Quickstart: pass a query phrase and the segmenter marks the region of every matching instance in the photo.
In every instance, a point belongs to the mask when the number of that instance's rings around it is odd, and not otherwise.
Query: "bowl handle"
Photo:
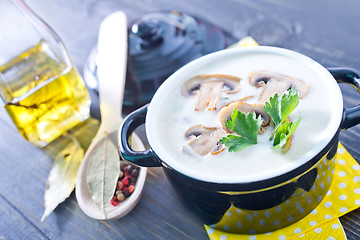
[[[360,94],[360,72],[357,71],[353,69],[347,68],[328,68],[328,70],[334,77],[338,83],[346,83],[352,85]],[[358,105],[350,108],[344,109],[343,120],[341,126],[341,130],[344,130],[354,126],[360,123],[360,104]]]
[[[125,118],[123,122],[120,130],[119,141],[119,148],[120,154],[124,159],[133,163],[140,166],[147,167],[157,167],[162,166],[161,159],[160,161],[154,152],[153,152],[152,148],[147,149],[143,151],[135,151],[130,147],[129,143],[129,139],[131,135],[137,127],[145,123],[146,113],[147,113],[148,105],[146,105],[131,113]]]

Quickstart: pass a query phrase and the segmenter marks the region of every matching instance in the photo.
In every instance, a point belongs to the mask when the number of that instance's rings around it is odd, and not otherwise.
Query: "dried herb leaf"
[[[77,172],[84,155],[84,151],[76,139],[72,137],[72,141],[66,145],[64,149],[55,156],[53,165],[48,177],[47,184],[47,188],[44,195],[44,200],[45,210],[43,215],[41,219],[41,222],[61,203],[67,198],[69,197],[75,186]]]
[[[106,214],[105,209],[111,200],[115,191],[118,178],[120,171],[120,159],[118,151],[115,145],[110,141],[109,136],[105,136],[96,146],[93,150],[93,152],[89,160],[87,174],[86,178],[89,189],[90,192],[94,201],[106,219]]]

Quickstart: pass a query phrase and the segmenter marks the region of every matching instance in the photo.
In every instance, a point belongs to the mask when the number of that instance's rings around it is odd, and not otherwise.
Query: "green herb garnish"
[[[301,119],[295,122],[289,122],[288,117],[292,111],[296,108],[299,102],[299,95],[297,90],[293,87],[285,94],[280,98],[277,93],[267,102],[265,104],[264,109],[270,117],[274,123],[275,127],[271,135],[269,140],[273,140],[273,149],[275,149],[283,147],[299,125]],[[230,135],[219,140],[220,142],[229,148],[228,151],[233,152],[239,151],[249,146],[257,144],[257,137],[259,129],[262,123],[261,114],[256,118],[256,113],[250,113],[247,115],[235,109],[231,116],[231,120],[228,119],[225,126],[242,136]]]
[[[228,152],[234,152],[239,151],[249,146],[257,144],[257,140],[258,132],[262,122],[262,119],[260,115],[256,118],[256,113],[248,113],[246,116],[243,112],[239,112],[236,108],[231,115],[231,120],[227,119],[225,126],[230,129],[242,136],[230,135],[221,139],[220,138],[220,142],[226,146],[229,147]]]
[[[264,109],[269,115],[275,124],[275,128],[270,137],[270,141],[275,137],[273,144],[274,149],[284,146],[289,138],[297,128],[299,124],[301,119],[300,119],[295,123],[291,122],[287,122],[287,119],[290,114],[297,106],[299,102],[299,95],[297,90],[292,86],[288,93],[283,95],[281,99],[278,94],[275,94],[274,97],[270,97],[270,102],[265,103]]]
[[[280,125],[276,133],[273,144],[274,148],[273,146],[274,149],[279,148],[284,146],[292,134],[293,134],[300,122],[300,118],[296,123],[292,122],[286,122]]]
[[[293,86],[289,91],[289,93],[288,94],[284,94],[281,99],[277,93],[273,96],[275,97],[270,97],[270,102],[266,102],[264,108],[275,124],[275,128],[271,136],[270,135],[270,139],[271,141],[274,137],[280,126],[286,122],[288,117],[291,112],[295,109],[299,102],[299,95],[297,91]]]

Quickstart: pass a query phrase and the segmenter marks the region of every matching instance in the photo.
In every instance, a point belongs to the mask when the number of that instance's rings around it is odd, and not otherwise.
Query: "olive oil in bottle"
[[[51,51],[46,41],[40,41],[39,43],[16,57],[4,65],[0,66],[1,94],[6,103],[5,107],[10,116],[20,132],[24,137],[34,144],[42,147],[49,143],[79,123],[88,118],[90,102],[89,95],[81,77],[75,68],[71,67],[58,60],[56,55]]]

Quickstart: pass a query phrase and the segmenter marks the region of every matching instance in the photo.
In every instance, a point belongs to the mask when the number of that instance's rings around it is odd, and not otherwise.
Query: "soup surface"
[[[150,142],[156,153],[160,152],[161,158],[172,167],[176,165],[177,170],[182,169],[190,174],[201,175],[203,179],[210,179],[222,181],[249,181],[272,177],[297,165],[297,161],[304,161],[327,144],[335,133],[341,117],[339,111],[342,107],[342,102],[339,103],[337,84],[324,73],[324,69],[318,70],[320,66],[315,62],[307,58],[306,62],[301,62],[297,59],[280,54],[269,53],[261,52],[238,54],[230,54],[215,61],[205,61],[187,69],[183,69],[172,77],[168,81],[155,97],[157,117],[156,121],[150,123],[148,127],[157,132],[157,139],[162,149],[152,142]],[[288,152],[284,153],[282,151],[272,149],[272,141],[268,141],[274,126],[269,127],[264,133],[258,136],[258,143],[237,152],[229,152],[228,148],[217,154],[207,154],[203,156],[190,151],[184,151],[187,141],[184,133],[191,127],[198,124],[208,127],[223,128],[218,119],[220,109],[231,102],[251,96],[245,100],[246,103],[253,104],[258,103],[258,97],[262,89],[249,84],[249,73],[255,70],[264,70],[279,73],[303,80],[308,84],[309,89],[305,97],[299,100],[299,104],[290,115],[291,120],[295,121],[301,118],[301,122],[293,135],[292,145]],[[231,94],[222,94],[215,110],[194,110],[194,106],[197,101],[197,97],[186,97],[181,92],[181,87],[188,79],[203,74],[226,74],[241,78],[240,84],[241,88],[238,92]],[[155,138],[151,136],[151,141]]]

